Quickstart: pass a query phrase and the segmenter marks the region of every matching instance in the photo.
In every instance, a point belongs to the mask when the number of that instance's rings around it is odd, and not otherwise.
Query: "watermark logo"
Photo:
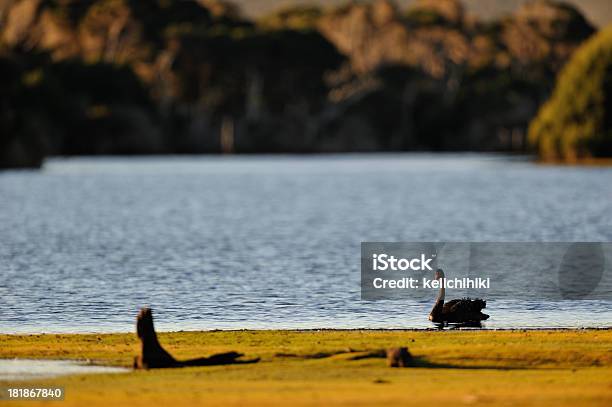
[[[553,243],[531,242],[511,243],[441,242],[363,242],[361,248],[361,295],[364,300],[397,299],[432,300],[432,290],[447,289],[452,290],[455,297],[481,297],[485,298],[567,300],[592,299],[612,300],[612,243],[586,242]]]
[[[416,271],[421,270],[433,270],[430,265],[436,255],[428,258],[424,253],[419,257],[410,259],[402,258],[395,258],[394,256],[385,253],[381,254],[372,254],[373,260],[372,262],[374,271],[378,270],[383,271],[387,270],[400,271],[412,270]]]

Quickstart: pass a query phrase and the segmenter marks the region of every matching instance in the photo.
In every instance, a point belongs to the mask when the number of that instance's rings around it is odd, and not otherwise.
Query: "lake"
[[[132,330],[139,306],[153,306],[158,330],[191,330],[265,328],[430,328],[427,314],[435,299],[414,301],[361,301],[360,296],[360,242],[365,241],[458,241],[499,242],[612,241],[612,168],[535,165],[522,159],[490,155],[393,154],[389,155],[105,158],[52,159],[39,171],[6,171],[0,173],[0,333],[37,332],[107,332]],[[612,327],[612,300],[551,301],[488,298],[489,328]]]

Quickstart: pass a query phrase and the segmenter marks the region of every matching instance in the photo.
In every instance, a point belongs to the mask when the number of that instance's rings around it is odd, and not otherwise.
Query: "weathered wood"
[[[413,359],[407,347],[399,347],[397,348],[393,348],[387,349],[386,353],[387,357],[387,362],[389,367],[409,367],[413,365]]]
[[[205,366],[235,364],[252,363],[259,361],[259,359],[242,360],[238,360],[243,354],[236,352],[230,352],[212,355],[213,356],[182,361],[178,361],[163,348],[159,342],[154,327],[151,308],[143,308],[139,313],[137,320],[137,335],[141,342],[141,354],[134,359],[134,369],[141,369],[164,368],[173,368],[193,366]]]

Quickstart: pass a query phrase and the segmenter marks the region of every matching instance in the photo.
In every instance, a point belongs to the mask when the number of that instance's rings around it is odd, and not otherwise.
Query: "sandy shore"
[[[160,333],[161,343],[178,358],[190,358],[237,349],[248,357],[262,357],[258,364],[130,372],[126,373],[66,376],[26,383],[65,386],[66,398],[60,405],[128,405],[132,406],[171,405],[320,405],[427,404],[438,403],[502,405],[612,405],[612,330],[464,331],[351,330],[307,331],[225,331]],[[90,360],[94,363],[117,366],[130,366],[139,348],[135,334],[44,335],[0,335],[0,358],[34,358]],[[385,358],[360,358],[374,350],[407,345],[416,359],[418,367],[401,369],[387,368]],[[38,404],[31,401],[13,402],[10,406]],[[19,383],[0,381],[0,385]]]

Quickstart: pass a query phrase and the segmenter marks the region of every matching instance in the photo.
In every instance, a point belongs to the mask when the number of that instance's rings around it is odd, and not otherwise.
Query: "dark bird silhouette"
[[[479,325],[480,321],[488,319],[489,315],[482,313],[481,310],[486,307],[486,301],[479,299],[473,299],[467,298],[459,299],[455,299],[445,303],[445,290],[444,285],[442,285],[436,302],[429,315],[429,320],[435,323],[448,323],[471,324]],[[438,269],[435,276],[436,280],[444,279],[444,273],[442,269]]]
[[[234,352],[230,352],[212,355],[213,356],[183,361],[178,361],[172,356],[160,345],[154,328],[153,321],[152,312],[150,308],[142,308],[137,318],[137,334],[142,346],[140,356],[135,357],[134,364],[134,368],[138,369],[161,368],[173,368],[193,366],[205,366],[248,363],[255,363],[260,359],[242,360],[236,360],[244,354]]]

